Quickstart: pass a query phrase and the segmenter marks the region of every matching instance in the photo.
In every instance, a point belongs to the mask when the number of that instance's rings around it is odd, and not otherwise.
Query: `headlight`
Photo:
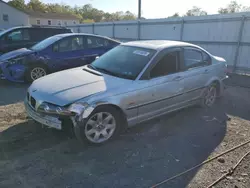
[[[67,108],[66,107],[62,107],[52,104],[44,102],[38,107],[38,111],[42,113],[48,114],[59,115],[66,116],[70,116],[79,115],[77,116],[81,117],[84,111],[88,106],[88,104],[86,103],[75,103],[71,105]]]
[[[88,104],[83,102],[84,103],[81,102],[77,102],[79,103],[74,103],[71,105],[70,106],[68,109],[70,111],[74,113],[75,113],[80,116],[88,106]]]
[[[38,107],[38,111],[46,114],[51,114],[58,115],[67,116],[71,116],[75,114],[73,112],[68,110],[67,108],[54,105],[49,103],[44,102]]]
[[[27,59],[24,57],[20,57],[22,58],[18,58],[9,60],[9,64],[11,65],[16,64],[24,64],[27,62],[25,60]]]

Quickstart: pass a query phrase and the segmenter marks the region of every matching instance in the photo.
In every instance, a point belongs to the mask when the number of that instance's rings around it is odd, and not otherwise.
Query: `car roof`
[[[199,46],[189,43],[180,41],[164,40],[144,40],[140,41],[134,41],[123,43],[122,45],[138,47],[152,49],[156,50],[160,50],[171,47],[176,47],[187,46],[200,48]]]
[[[99,35],[97,35],[86,33],[65,33],[63,34],[58,34],[53,36],[57,36],[62,38],[70,36],[88,36],[99,37],[107,39],[118,42],[120,41],[117,41],[111,38]]]
[[[9,30],[18,29],[32,28],[45,29],[63,29],[66,30],[64,29],[71,30],[69,28],[63,27],[57,27],[43,26],[19,26],[15,27],[9,28]]]

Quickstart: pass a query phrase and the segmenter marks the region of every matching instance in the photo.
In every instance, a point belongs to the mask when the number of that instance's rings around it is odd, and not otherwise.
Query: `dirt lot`
[[[149,187],[188,169],[193,166],[226,150],[250,139],[250,87],[249,77],[236,77],[229,82],[230,86],[227,90],[224,97],[211,109],[206,109],[194,107],[170,114],[130,129],[116,140],[100,147],[81,145],[74,139],[63,133],[50,129],[44,128],[27,119],[22,102],[28,85],[10,83],[1,81],[0,88],[0,187],[38,188],[65,188],[100,187]],[[250,149],[250,145],[246,145],[222,157],[221,162],[217,160],[202,166],[187,174],[160,186],[177,188],[186,187],[206,187],[214,181],[235,164]],[[227,177],[214,187],[227,187],[231,188],[250,187],[250,156],[247,156],[232,175]]]

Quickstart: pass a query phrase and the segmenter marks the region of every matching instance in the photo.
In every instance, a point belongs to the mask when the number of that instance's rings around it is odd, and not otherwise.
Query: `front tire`
[[[78,140],[82,142],[86,142],[95,145],[100,145],[107,142],[111,140],[120,133],[122,123],[120,114],[118,111],[111,107],[99,107],[98,109],[94,110],[90,116],[87,119],[77,123],[74,127],[75,134]]]
[[[47,70],[45,66],[37,65],[30,67],[27,71],[25,77],[25,78],[27,82],[31,82],[35,81],[35,80],[47,75],[48,74]]]

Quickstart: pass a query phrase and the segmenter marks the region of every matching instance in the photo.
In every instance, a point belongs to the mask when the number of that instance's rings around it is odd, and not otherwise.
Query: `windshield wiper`
[[[93,69],[93,70],[97,70],[97,68],[90,64],[88,64],[87,67]]]
[[[117,74],[113,72],[103,68],[101,68],[97,67],[99,68],[95,67],[95,70],[97,70],[104,73],[114,76],[117,76]]]
[[[132,76],[121,74],[113,72],[103,68],[95,67],[96,69],[97,70],[103,73],[104,73],[117,77],[128,79],[133,79]]]

